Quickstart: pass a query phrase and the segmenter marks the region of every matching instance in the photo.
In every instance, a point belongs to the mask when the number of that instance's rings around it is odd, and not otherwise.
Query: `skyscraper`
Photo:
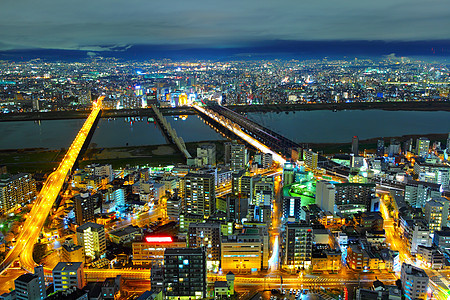
[[[83,246],[84,250],[85,256],[94,259],[98,258],[106,252],[106,240],[104,226],[96,223],[89,222],[80,226],[76,229],[77,241],[78,245]]]
[[[201,214],[199,215],[209,216],[215,213],[216,209],[215,186],[215,179],[213,174],[205,174],[189,173],[183,178],[184,184],[184,204],[186,212],[188,213]]]
[[[42,265],[35,268],[35,273],[31,274],[27,273],[20,276],[14,281],[16,293],[16,298],[19,300],[41,300],[46,298],[46,291],[44,273]]]
[[[234,141],[226,143],[225,144],[225,163],[230,164],[231,169],[234,170],[240,170],[245,169],[246,166],[248,162],[248,155],[247,150],[244,144],[240,144],[236,141],[234,139]]]
[[[10,176],[4,174],[0,180],[0,214],[4,214],[14,207],[19,204],[21,205],[32,199],[36,194],[36,185],[35,181],[30,174],[22,173],[10,177]]]
[[[97,199],[95,197],[91,197],[87,191],[74,196],[73,200],[74,204],[74,208],[75,214],[76,224],[80,226],[87,222],[94,220],[94,212]]]
[[[424,137],[422,137],[416,140],[416,155],[423,157],[427,155],[429,150],[430,140]]]
[[[176,249],[166,249],[164,255],[164,294],[166,299],[201,299],[206,297],[206,290],[207,286],[206,277],[206,252],[204,248],[180,248]]]
[[[359,140],[357,136],[353,136],[352,141],[352,153],[356,156],[360,155],[359,154]]]
[[[321,180],[316,183],[316,195],[315,202],[323,211],[328,212],[334,213],[335,198],[335,194],[336,192],[334,187],[330,182]]]

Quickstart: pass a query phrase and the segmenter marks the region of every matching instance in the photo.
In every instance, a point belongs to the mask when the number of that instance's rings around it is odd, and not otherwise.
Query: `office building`
[[[409,264],[403,263],[401,269],[401,281],[403,289],[403,293],[406,299],[427,299],[427,289],[429,281],[428,275],[421,269]]]
[[[84,262],[59,262],[52,271],[53,278],[54,292],[64,290],[75,287],[82,289],[84,286],[84,270],[83,272]]]
[[[244,144],[240,144],[236,141],[231,141],[233,142],[229,142],[225,143],[225,163],[230,165],[231,170],[241,170],[245,169],[248,162],[248,155],[247,150]]]
[[[210,216],[216,212],[216,203],[215,192],[214,175],[210,174],[205,174],[189,173],[183,178],[184,184],[184,202],[185,212],[190,213],[197,214],[205,216]]]
[[[434,232],[432,244],[442,250],[443,252],[450,251],[450,228],[448,227],[444,227],[440,230],[437,230]]]
[[[79,226],[76,230],[77,240],[77,244],[83,246],[85,255],[87,257],[94,259],[98,258],[104,255],[106,251],[106,240],[104,226],[99,224],[89,222]]]
[[[174,237],[161,235],[150,236],[145,237],[142,242],[136,242],[132,243],[132,252],[133,254],[132,259],[133,265],[146,265],[150,266],[161,264],[163,263],[164,255],[164,251],[167,249],[182,248],[186,248],[186,242],[179,240]]]
[[[242,197],[247,197],[251,199],[253,198],[254,184],[260,180],[260,176],[258,175],[250,175],[252,174],[241,169],[241,171],[233,173],[232,176],[232,191],[233,195],[234,195]]]
[[[422,137],[416,140],[416,149],[415,147],[416,152],[415,152],[417,156],[423,157],[427,156],[429,151],[430,140],[424,137]]]
[[[181,212],[182,206],[182,202],[181,198],[176,194],[178,193],[175,193],[166,201],[167,217],[171,220],[177,221]]]
[[[407,244],[407,249],[413,254],[417,253],[418,246],[422,245],[424,246],[428,246],[431,244],[429,227],[427,221],[423,219],[411,219],[400,217],[400,234],[406,238]]]
[[[91,197],[87,191],[85,191],[73,197],[74,207],[75,216],[76,224],[80,226],[87,222],[95,220],[95,209],[97,202],[97,197],[93,196]]]
[[[376,184],[348,183],[339,183],[334,185],[336,191],[335,198],[335,202],[338,206],[342,205],[353,204],[362,204],[366,206],[367,210],[370,210],[372,200],[376,195],[375,191],[376,189]]]
[[[332,183],[322,180],[321,181],[317,181],[316,186],[316,193],[315,202],[323,211],[328,212],[334,213],[335,211],[334,207],[335,205],[335,197],[336,191]]]
[[[197,148],[197,157],[201,159],[201,164],[204,165],[208,165],[215,166],[216,164],[216,145],[214,144],[206,144],[208,145],[203,145]]]
[[[359,140],[357,136],[353,136],[352,141],[352,152],[354,155],[355,156],[359,156]]]
[[[194,248],[203,247],[206,249],[207,267],[209,269],[213,269],[219,266],[221,254],[220,255],[221,243],[221,227],[219,223],[207,222],[202,223],[190,223],[189,225],[187,237],[187,243],[189,248]]]
[[[449,205],[450,201],[443,197],[438,198],[433,198],[425,203],[425,218],[429,225],[430,233],[434,233],[434,231],[439,230],[443,227],[447,227],[447,220],[449,212]]]
[[[18,205],[22,205],[33,199],[36,195],[36,183],[30,174],[22,173],[13,176],[5,175],[0,176],[0,214],[3,214],[9,211]]]
[[[308,269],[311,264],[313,237],[312,227],[307,225],[295,223],[287,223],[286,228],[284,240],[283,242],[284,246],[284,253],[283,264],[285,268],[293,272]]]
[[[448,188],[450,185],[450,166],[445,164],[440,164],[426,163],[418,162],[416,161],[414,165],[414,174],[417,175],[420,181],[424,181],[439,184],[444,188]]]
[[[74,244],[74,242],[72,238],[67,238],[61,247],[61,261],[64,262],[84,262],[85,260],[84,250],[83,246]]]
[[[318,153],[314,152],[310,150],[304,150],[304,159],[306,167],[307,167],[312,170],[316,170],[318,167]]]
[[[207,279],[206,272],[206,252],[204,248],[180,248],[176,249],[166,249],[164,253],[164,291],[165,299],[181,300],[198,299],[206,298]]]
[[[268,268],[269,253],[268,248],[269,241],[268,240],[268,234],[261,234],[257,228],[245,228],[243,232],[237,235],[231,235],[227,237],[222,241],[221,250],[221,266],[223,271],[231,271],[238,274],[242,274],[254,272],[266,269]]]
[[[16,299],[21,300],[42,300],[46,298],[46,291],[44,273],[42,265],[34,268],[34,274],[27,273],[20,276],[14,280],[15,289],[16,293]]]
[[[377,148],[376,152],[377,156],[384,156],[385,148],[384,144],[384,140],[378,140],[377,143]]]
[[[267,177],[263,177],[261,180],[254,183],[253,193],[252,204],[258,206],[271,205],[272,203],[274,193],[274,189],[273,178]]]
[[[444,265],[444,256],[440,250],[434,245],[430,246],[418,246],[418,250],[416,255],[416,259],[424,264],[427,268],[436,269],[434,270],[442,269]]]
[[[260,168],[267,169],[271,168],[273,162],[273,158],[271,153],[264,153],[260,152],[260,153],[255,154],[254,158],[254,162],[256,162]]]
[[[405,201],[415,208],[422,208],[429,199],[436,197],[440,197],[441,193],[440,191],[441,185],[439,184],[413,180],[408,182],[405,187]]]

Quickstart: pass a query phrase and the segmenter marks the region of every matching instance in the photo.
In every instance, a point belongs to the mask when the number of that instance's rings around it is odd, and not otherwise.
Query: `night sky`
[[[313,0],[309,1],[242,0],[210,1],[188,0],[38,0],[0,0],[0,51],[14,51],[22,53],[26,49],[80,50],[86,55],[107,52],[147,51],[176,52],[210,49],[213,53],[237,54],[251,52],[289,53],[325,49],[336,46],[338,51],[353,51],[357,49],[388,54],[396,51],[414,54],[435,54],[448,55],[450,35],[450,0]],[[419,49],[410,49],[419,46]]]

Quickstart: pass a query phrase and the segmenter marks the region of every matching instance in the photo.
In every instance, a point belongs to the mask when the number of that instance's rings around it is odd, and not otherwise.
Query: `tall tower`
[[[357,136],[353,136],[352,141],[352,152],[355,156],[359,156],[359,140]]]

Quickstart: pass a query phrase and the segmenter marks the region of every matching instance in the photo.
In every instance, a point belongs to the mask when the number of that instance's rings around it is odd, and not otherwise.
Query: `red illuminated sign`
[[[153,236],[149,236],[145,238],[146,242],[153,243],[169,243],[173,242],[172,237],[166,236],[159,237]]]

